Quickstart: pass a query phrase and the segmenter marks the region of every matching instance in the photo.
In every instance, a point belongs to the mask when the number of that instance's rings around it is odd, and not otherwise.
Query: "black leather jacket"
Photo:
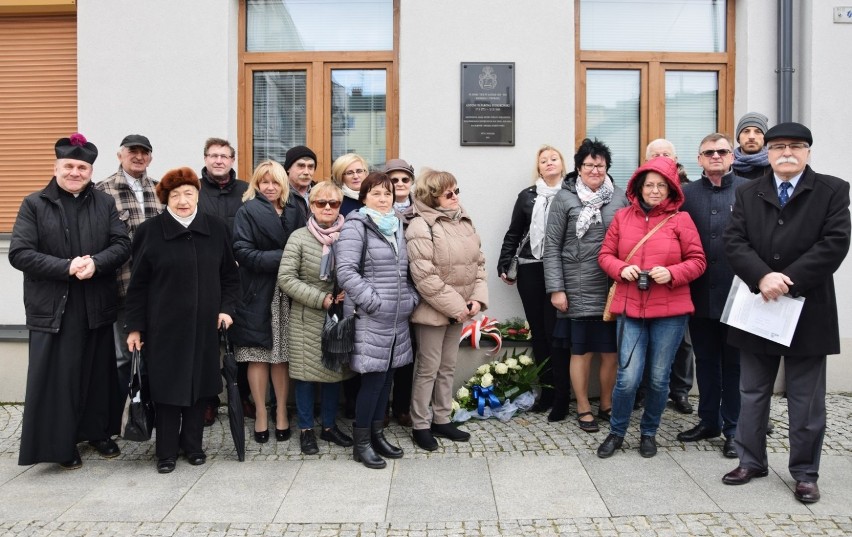
[[[505,235],[497,266],[498,275],[506,272],[510,263],[516,252],[520,242],[529,229],[533,208],[537,194],[535,186],[530,186],[521,191],[518,195],[513,211],[509,227]],[[522,249],[520,257],[531,259],[532,256],[528,240]]]

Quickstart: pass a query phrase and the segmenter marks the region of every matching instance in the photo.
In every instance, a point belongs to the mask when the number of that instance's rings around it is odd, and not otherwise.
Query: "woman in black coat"
[[[553,334],[556,322],[556,311],[545,288],[544,272],[542,259],[545,230],[550,204],[561,188],[565,170],[563,155],[554,147],[545,144],[537,152],[534,176],[535,184],[520,191],[514,207],[509,227],[505,235],[498,263],[498,274],[507,285],[515,285],[515,280],[506,276],[509,265],[520,245],[519,265],[517,278],[518,290],[531,331],[533,353],[536,361],[550,360],[542,371],[542,382],[554,388],[544,388],[534,410],[544,411],[553,406],[547,420],[558,421],[565,419],[570,401],[568,383],[568,351],[553,352]]]
[[[163,213],[142,223],[134,236],[132,253],[134,264],[127,295],[127,313],[128,347],[131,351],[145,347],[145,360],[148,372],[150,395],[156,407],[156,438],[157,468],[160,473],[168,473],[174,470],[179,448],[183,450],[192,465],[204,464],[206,456],[202,449],[203,415],[206,398],[217,396],[221,390],[218,327],[231,325],[239,295],[239,276],[231,248],[230,233],[224,220],[198,212],[197,207],[200,184],[196,175],[189,167],[167,171],[157,186],[156,192],[160,201],[167,206]]]
[[[284,168],[275,161],[267,160],[257,166],[244,196],[245,204],[237,211],[235,219],[233,249],[239,268],[242,291],[242,306],[238,309],[230,340],[236,346],[236,361],[248,363],[248,380],[256,407],[254,438],[257,443],[266,443],[269,438],[266,398],[270,375],[276,399],[275,436],[277,441],[287,441],[291,435],[287,411],[289,376],[289,337],[290,299],[276,285],[278,270],[288,236],[283,220],[284,208],[289,195],[288,179]]]

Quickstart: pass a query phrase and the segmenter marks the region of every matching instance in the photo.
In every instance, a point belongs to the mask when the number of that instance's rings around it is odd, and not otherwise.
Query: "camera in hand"
[[[637,281],[637,285],[639,290],[645,291],[649,289],[650,283],[649,271],[640,271]]]

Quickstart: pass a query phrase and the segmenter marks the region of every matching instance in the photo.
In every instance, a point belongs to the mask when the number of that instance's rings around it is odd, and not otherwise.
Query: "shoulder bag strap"
[[[660,222],[643,237],[634,247],[627,256],[623,262],[627,262],[646,241],[653,235],[666,223],[679,212],[676,211],[664,219]]]

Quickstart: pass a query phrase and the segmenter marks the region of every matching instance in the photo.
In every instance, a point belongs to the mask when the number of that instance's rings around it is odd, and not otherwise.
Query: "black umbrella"
[[[227,330],[223,325],[220,330],[225,348],[223,359],[223,373],[226,383],[228,399],[228,412],[230,429],[237,453],[239,462],[245,461],[245,438],[244,417],[241,399],[237,382],[237,365],[233,349],[228,339]]]

